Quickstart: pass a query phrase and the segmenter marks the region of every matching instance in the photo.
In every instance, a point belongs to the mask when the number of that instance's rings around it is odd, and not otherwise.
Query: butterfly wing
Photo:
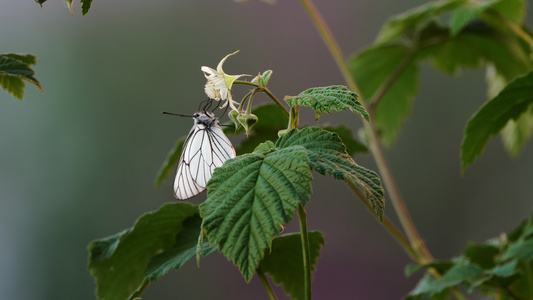
[[[174,194],[177,199],[184,200],[194,196],[205,190],[207,183],[212,176],[215,168],[222,166],[227,159],[233,158],[237,155],[231,143],[218,124],[216,120],[212,125],[208,126],[195,125],[189,134],[184,144],[177,170],[176,177],[174,183]]]

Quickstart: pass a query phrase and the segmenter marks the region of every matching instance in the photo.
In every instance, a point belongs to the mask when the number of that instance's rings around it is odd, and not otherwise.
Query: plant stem
[[[256,271],[268,295],[270,300],[277,300],[277,297],[268,280],[263,270],[259,267]]]
[[[304,274],[304,300],[311,300],[311,271],[310,250],[308,234],[306,218],[306,212],[304,206],[300,203],[298,206],[298,215],[300,227],[302,247],[303,260]]]
[[[531,49],[533,49],[533,37],[525,31],[522,27],[511,21],[500,13],[500,12],[492,8],[488,10],[489,13],[504,24],[512,31],[524,41],[528,44]]]
[[[269,89],[265,87],[261,87],[258,85],[250,82],[237,80],[233,83],[235,84],[239,84],[252,86],[261,91],[265,93],[269,97],[288,115],[289,115],[289,111],[283,105],[280,100],[275,97],[276,96],[272,94]]]
[[[372,118],[369,123],[364,123],[370,138],[369,144],[385,186],[389,194],[389,198],[392,203],[396,213],[414,251],[418,253],[422,263],[428,262],[434,260],[421,238],[409,214],[386,159],[382,144]],[[350,89],[360,95],[360,91],[348,68],[341,50],[319,12],[313,4],[311,0],[299,0],[306,9],[335,60]],[[389,86],[396,80],[400,73],[390,80]],[[380,97],[373,100],[375,102],[379,102],[384,93]]]

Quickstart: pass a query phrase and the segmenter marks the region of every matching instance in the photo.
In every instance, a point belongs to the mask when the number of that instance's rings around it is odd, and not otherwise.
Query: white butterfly
[[[192,197],[200,193],[206,189],[207,183],[212,176],[215,168],[223,165],[225,161],[235,157],[236,153],[230,141],[224,133],[217,118],[211,112],[199,113],[194,113],[193,117],[195,124],[185,140],[177,169],[177,173],[174,183],[174,194],[177,199],[184,200]]]

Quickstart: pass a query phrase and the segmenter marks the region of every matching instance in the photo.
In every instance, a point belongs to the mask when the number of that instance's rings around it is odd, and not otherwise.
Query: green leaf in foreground
[[[298,205],[307,203],[311,189],[310,183],[312,179],[309,162],[305,148],[297,146],[270,152],[246,154],[227,161],[222,167],[217,168],[207,186],[208,192],[208,198],[200,207],[200,213],[204,220],[202,227],[209,242],[213,245],[218,245],[219,250],[223,253],[238,266],[246,281],[250,281],[264,254],[264,250],[270,246],[273,237],[281,232],[283,223],[289,222],[292,218]]]
[[[16,98],[22,100],[24,93],[25,84],[24,81],[29,82],[37,87],[42,92],[44,92],[38,80],[34,76],[35,72],[29,67],[37,63],[37,58],[32,55],[4,54],[0,54],[0,85],[5,90]]]
[[[357,153],[368,153],[368,147],[353,137],[353,133],[350,128],[344,125],[340,125],[335,127],[328,126],[322,127],[327,131],[337,133],[346,147],[346,152],[351,156]]]
[[[345,147],[337,134],[329,132],[317,127],[309,127],[301,130],[293,129],[279,139],[276,144],[276,147],[283,148],[294,146],[303,146],[307,151],[310,161],[310,167],[315,171],[322,175],[329,174],[339,180],[347,180],[363,191],[371,206],[380,220],[382,219],[384,208],[384,193],[379,176],[374,172],[360,166],[354,162],[351,156],[346,153]]]
[[[529,109],[530,105],[533,104],[533,71],[526,75],[516,79],[509,84],[494,98],[486,103],[468,122],[466,127],[461,149],[461,166],[463,171],[477,158],[481,155],[490,137],[498,134],[510,120],[516,120],[525,112]]]
[[[265,272],[270,274],[277,285],[282,284],[285,291],[293,300],[304,299],[303,257],[302,253],[301,238],[300,233],[292,233],[273,238],[271,249],[267,250],[267,253],[260,264],[260,268]],[[325,243],[322,232],[317,231],[312,231],[308,233],[310,246],[311,270],[314,271],[317,260],[320,255],[321,248]]]
[[[94,241],[89,246],[89,269],[96,282],[98,299],[115,300],[130,299],[141,294],[148,283],[159,278],[172,268],[178,268],[195,255],[196,247],[200,230],[200,220],[197,207],[187,203],[182,202],[163,205],[159,210],[142,216],[133,227],[111,237]],[[205,249],[205,255],[213,249]]]
[[[358,100],[358,96],[353,92],[344,86],[331,86],[327,87],[312,88],[304,91],[297,96],[287,96],[283,99],[292,107],[297,106],[304,106],[311,107],[315,112],[317,121],[324,112],[330,113],[334,110],[341,111],[348,109],[355,113],[359,114],[367,121],[369,121],[369,116],[365,109]]]

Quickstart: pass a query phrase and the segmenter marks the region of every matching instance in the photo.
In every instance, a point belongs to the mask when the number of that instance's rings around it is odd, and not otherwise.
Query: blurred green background
[[[95,0],[89,13],[82,18],[78,2],[71,17],[63,0],[48,0],[41,9],[33,0],[4,1],[0,5],[0,53],[32,53],[41,60],[35,69],[45,91],[42,95],[36,88],[28,85],[23,102],[19,102],[4,92],[0,92],[0,299],[94,299],[94,283],[87,270],[87,245],[91,240],[111,235],[130,227],[140,215],[174,200],[170,179],[159,189],[154,187],[155,175],[175,141],[189,131],[193,120],[160,115],[161,110],[190,114],[197,109],[199,101],[204,100],[202,65],[213,67],[227,54],[240,48],[240,53],[228,59],[224,70],[231,74],[256,74],[267,69],[275,70],[269,86],[278,97],[295,94],[310,87],[344,83],[327,50],[298,1],[281,0],[273,6],[257,1],[248,2],[185,0]],[[395,146],[387,154],[413,218],[430,249],[437,258],[449,258],[461,252],[468,241],[481,242],[513,228],[531,213],[533,150],[531,141],[519,159],[508,158],[498,138],[491,141],[482,157],[461,176],[459,165],[459,148],[466,121],[486,99],[483,70],[464,71],[454,77],[443,76],[426,63],[421,70],[420,91],[413,110]],[[413,288],[418,277],[406,279],[403,270],[409,258],[342,182],[315,174],[314,191],[307,209],[310,230],[322,230],[327,241],[318,264],[313,289],[315,299],[399,299]],[[247,285],[234,265],[218,253],[204,258],[199,269],[191,262],[148,287],[143,299],[268,299],[257,278]],[[427,1],[376,0],[372,1],[315,1],[347,56],[371,44],[385,19]],[[348,113],[322,116],[321,122],[333,124],[347,123],[355,132],[361,125],[359,118]],[[375,170],[374,161],[368,154],[355,157],[359,164]],[[313,113],[304,110],[301,125],[314,124]],[[386,214],[395,221],[392,206],[386,205]],[[245,89],[236,87],[235,98],[244,95]],[[206,199],[203,194],[190,201],[197,204]],[[299,230],[293,221],[285,232]]]

